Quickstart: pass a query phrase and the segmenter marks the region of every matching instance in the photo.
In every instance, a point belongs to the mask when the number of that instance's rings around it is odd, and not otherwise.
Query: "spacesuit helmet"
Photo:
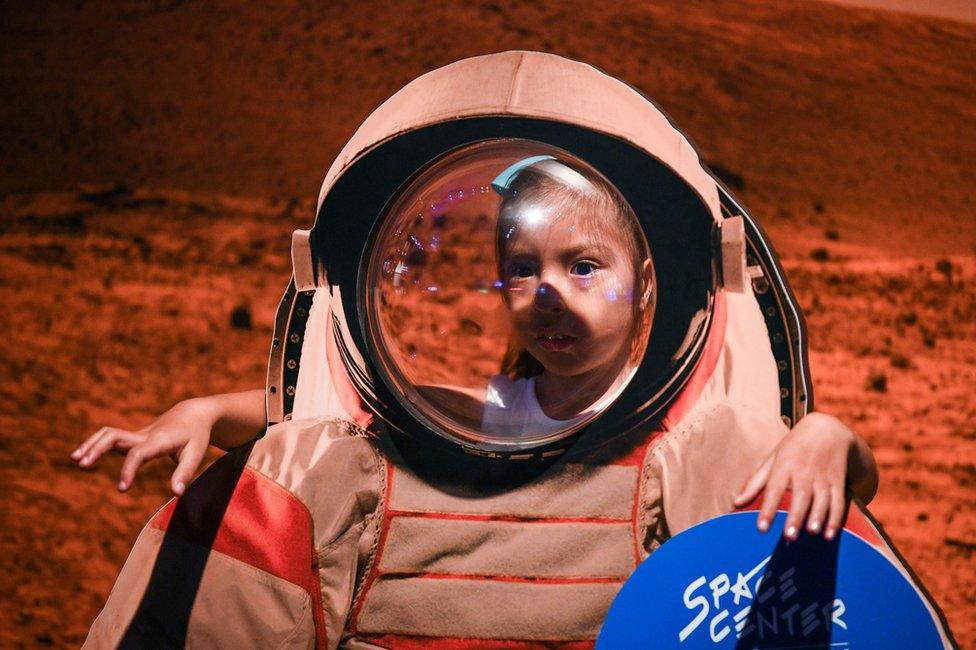
[[[699,360],[713,322],[718,290],[748,281],[743,227],[726,228],[719,186],[700,163],[696,151],[657,108],[633,89],[589,66],[538,52],[508,52],[464,60],[419,77],[378,108],[357,131],[325,177],[313,229],[296,232],[293,243],[294,283],[281,305],[269,375],[269,420],[286,418],[316,365],[306,354],[315,330],[304,331],[313,302],[327,312],[328,381],[338,393],[354,394],[358,404],[344,408],[410,437],[484,456],[522,460],[560,454],[585,431],[587,439],[604,441],[653,424],[681,390]]]

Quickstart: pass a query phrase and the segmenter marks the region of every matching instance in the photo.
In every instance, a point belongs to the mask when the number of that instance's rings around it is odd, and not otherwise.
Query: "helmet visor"
[[[514,451],[547,445],[573,434],[607,408],[626,386],[645,353],[655,308],[656,290],[651,251],[631,206],[608,180],[584,161],[556,147],[524,139],[497,139],[463,146],[436,159],[406,183],[378,224],[364,270],[364,303],[369,343],[384,381],[406,408],[438,434],[463,445],[486,450]]]

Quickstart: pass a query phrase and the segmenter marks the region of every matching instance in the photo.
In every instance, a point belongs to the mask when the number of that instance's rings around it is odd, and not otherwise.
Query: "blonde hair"
[[[578,169],[573,165],[560,160],[551,162],[567,167],[588,182],[580,185],[570,184],[531,165],[519,171],[507,187],[500,206],[496,231],[495,248],[499,277],[504,278],[504,259],[507,243],[518,227],[520,211],[528,205],[545,205],[558,214],[570,209],[580,210],[581,205],[598,215],[608,215],[617,232],[625,233],[634,272],[634,298],[635,314],[629,362],[636,365],[639,361],[650,333],[653,318],[655,298],[652,294],[647,302],[643,300],[642,268],[645,260],[651,260],[650,251],[639,223],[630,206],[618,190],[601,176]],[[527,378],[540,374],[546,369],[511,336],[501,363],[501,373],[512,379]]]

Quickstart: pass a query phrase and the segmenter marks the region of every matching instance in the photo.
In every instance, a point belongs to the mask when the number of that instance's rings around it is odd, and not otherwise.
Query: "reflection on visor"
[[[633,211],[617,190],[595,170],[566,152],[541,143],[511,139],[480,142],[451,152],[432,164],[405,187],[384,218],[368,261],[366,310],[372,339],[382,373],[407,407],[440,434],[480,448],[507,450],[540,446],[572,434],[608,406],[630,379],[646,348],[654,308],[655,286],[649,248]]]

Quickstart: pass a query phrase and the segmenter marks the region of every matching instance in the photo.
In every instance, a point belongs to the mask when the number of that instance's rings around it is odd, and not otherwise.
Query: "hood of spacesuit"
[[[469,436],[456,439],[449,420],[425,417],[423,399],[410,396],[396,376],[396,361],[384,363],[384,339],[376,323],[393,317],[377,313],[402,286],[410,254],[427,256],[431,250],[405,251],[408,246],[437,248],[440,231],[427,243],[407,233],[411,242],[399,247],[381,240],[395,228],[383,224],[400,217],[395,236],[412,226],[402,216],[391,215],[410,193],[431,190],[415,186],[447,157],[463,158],[465,149],[513,143],[530,148],[506,162],[519,170],[532,161],[555,158],[600,180],[632,208],[653,254],[656,302],[650,343],[640,365],[629,369],[629,385],[601,402],[599,419],[586,418],[585,426],[606,438],[647,425],[675,400],[702,356],[722,288],[741,292],[748,282],[742,223],[723,214],[722,189],[703,166],[695,148],[652,102],[624,83],[588,65],[544,53],[513,51],[462,60],[419,77],[377,108],[358,129],[328,171],[319,194],[315,225],[308,231],[297,231],[293,240],[294,289],[290,318],[279,319],[281,349],[272,353],[269,393],[285,387],[286,395],[268,403],[271,422],[311,399],[323,400],[322,385],[329,384],[326,394],[341,396],[345,412],[363,423],[375,416],[395,429],[424,436],[431,431],[471,452],[510,457],[558,451],[575,430],[512,443]],[[307,348],[321,338],[315,358],[331,360],[327,381],[311,381],[312,365],[325,365],[310,359]],[[375,300],[373,281],[387,271],[392,279],[387,293]],[[316,311],[329,313],[312,331],[304,332],[304,320]],[[391,356],[401,358],[417,356],[413,343]],[[480,335],[484,325],[462,317],[463,324]],[[499,185],[480,179],[482,192]],[[439,287],[425,279],[423,290],[438,291]],[[306,380],[296,382],[298,363]],[[443,346],[429,356],[444,355]],[[321,388],[302,391],[302,384]]]
[[[697,152],[687,139],[650,100],[631,87],[592,66],[547,53],[527,51],[509,51],[465,59],[427,73],[411,82],[376,109],[358,129],[340,153],[326,175],[319,194],[319,209],[336,180],[359,157],[378,144],[408,132],[439,123],[474,117],[501,116],[533,118],[571,124],[626,141],[664,164],[691,187],[718,222],[720,218],[720,204],[715,180],[703,169]]]

